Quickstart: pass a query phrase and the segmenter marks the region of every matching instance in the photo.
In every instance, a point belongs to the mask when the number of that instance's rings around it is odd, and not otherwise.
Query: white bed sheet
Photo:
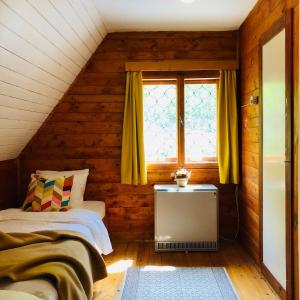
[[[38,300],[42,299],[35,296],[25,292],[16,291],[8,290],[0,290],[0,300]]]
[[[79,232],[84,235],[89,242],[102,254],[107,255],[113,251],[109,236],[106,228],[103,222],[97,213],[90,210],[78,208],[79,209],[72,209],[66,212],[25,212],[21,209],[9,209],[0,211],[0,231],[5,232],[33,232],[47,230],[69,230]]]
[[[1,290],[10,291],[22,292],[35,297],[38,297],[35,299],[48,300],[59,300],[58,294],[56,289],[51,283],[51,282],[44,279],[31,279],[33,280],[14,282],[0,282],[0,293],[2,291]],[[12,299],[9,297],[2,299],[0,296],[0,300],[8,300]],[[24,299],[19,296],[20,297],[15,299],[19,300],[23,300]],[[28,299],[32,299],[29,297],[28,295]]]

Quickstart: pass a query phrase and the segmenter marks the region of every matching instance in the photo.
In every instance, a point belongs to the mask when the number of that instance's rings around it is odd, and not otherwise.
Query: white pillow
[[[36,173],[41,175],[45,175],[49,176],[49,175],[70,176],[74,175],[73,180],[73,184],[71,192],[70,201],[70,207],[73,208],[77,208],[81,206],[83,201],[84,201],[84,194],[86,186],[87,178],[89,174],[89,169],[85,169],[81,170],[64,171],[42,170],[36,170]]]

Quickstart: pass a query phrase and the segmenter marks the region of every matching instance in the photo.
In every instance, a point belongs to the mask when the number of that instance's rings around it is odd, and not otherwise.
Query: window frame
[[[219,71],[209,70],[206,71],[192,72],[143,72],[143,85],[175,83],[177,90],[177,139],[176,143],[177,147],[177,162],[155,162],[147,163],[147,170],[159,170],[157,169],[172,170],[175,168],[184,167],[190,169],[214,169],[218,168],[218,162],[216,157],[216,161],[192,162],[185,162],[185,126],[181,126],[180,118],[185,125],[184,97],[184,84],[187,83],[203,84],[208,83],[215,84],[218,91]]]

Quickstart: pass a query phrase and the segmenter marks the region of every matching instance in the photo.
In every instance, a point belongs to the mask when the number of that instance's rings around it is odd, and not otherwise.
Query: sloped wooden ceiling
[[[105,36],[106,32],[99,10],[97,0],[0,0],[0,161],[16,158],[67,90]]]

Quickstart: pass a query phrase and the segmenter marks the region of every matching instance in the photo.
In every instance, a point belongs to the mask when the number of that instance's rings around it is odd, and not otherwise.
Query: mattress
[[[105,216],[105,203],[101,201],[84,201],[82,204],[82,208],[85,209],[93,211],[97,213],[102,220]]]
[[[105,206],[103,202],[95,201],[84,201],[81,207],[72,209],[67,212],[25,212],[20,209],[9,209],[0,211],[0,231],[7,232],[31,232],[43,230],[70,230],[77,231],[83,234],[90,243],[102,254],[108,254],[112,252],[112,246],[109,238],[108,233],[102,220],[105,215]],[[32,280],[24,281],[14,283],[8,282],[0,282],[0,289],[7,290],[25,292],[44,300],[58,300],[58,295],[56,289],[49,281],[42,279],[36,279]]]

